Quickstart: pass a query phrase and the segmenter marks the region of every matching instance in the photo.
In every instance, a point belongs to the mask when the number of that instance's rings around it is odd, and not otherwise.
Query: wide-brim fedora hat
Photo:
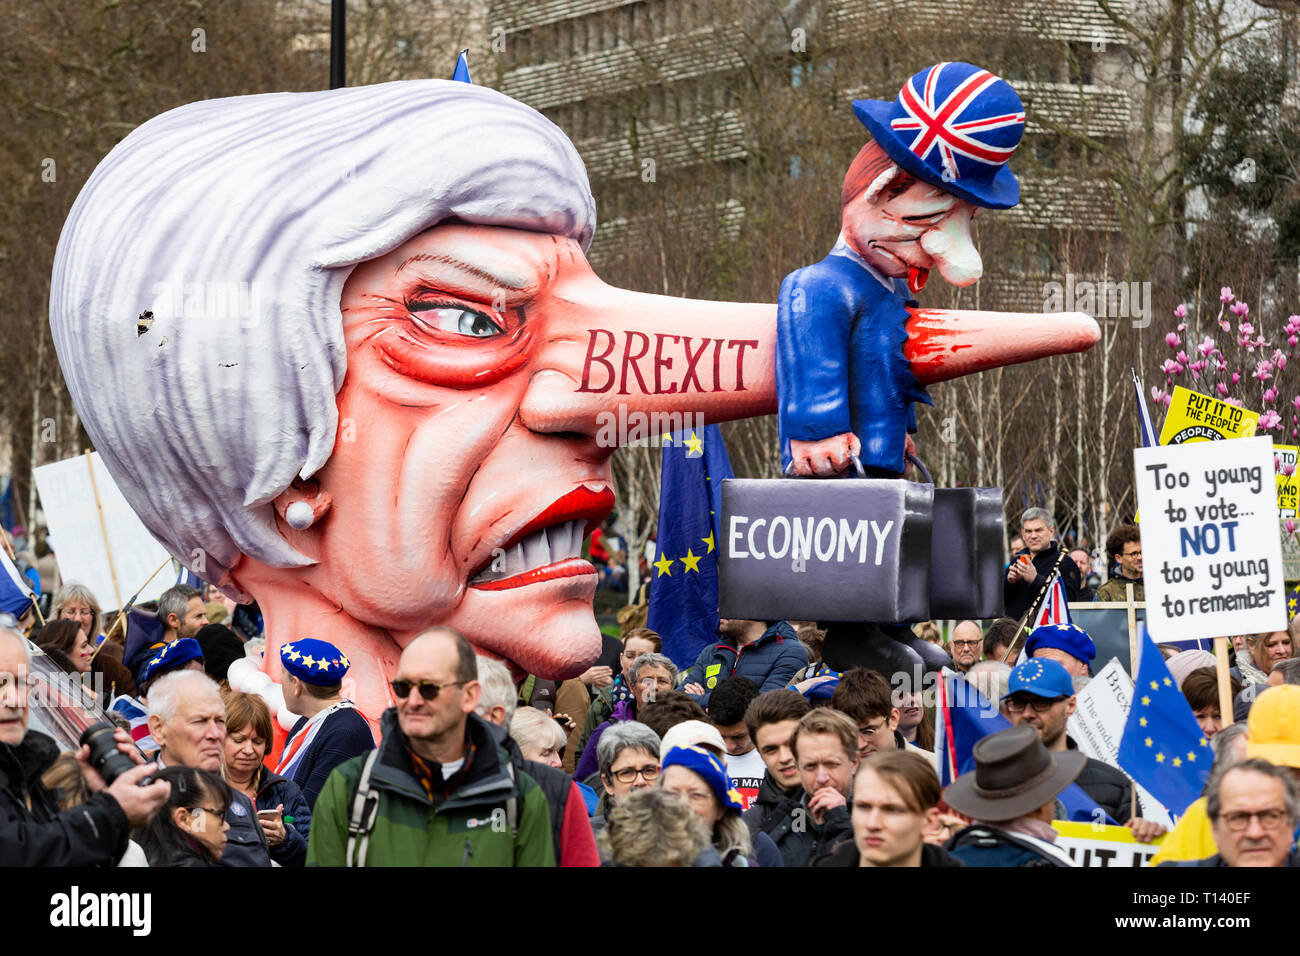
[[[1033,727],[1023,725],[991,734],[974,745],[975,768],[961,776],[944,790],[944,800],[955,810],[974,819],[992,822],[1010,821],[1034,812],[1052,800],[1077,778],[1086,763],[1086,756],[1076,751],[1054,753],[1047,750]]]

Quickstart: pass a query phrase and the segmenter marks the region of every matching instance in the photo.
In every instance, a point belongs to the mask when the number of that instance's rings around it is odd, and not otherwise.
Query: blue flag
[[[29,582],[18,570],[4,549],[0,548],[0,612],[11,614],[16,618],[21,618],[32,606],[34,598],[34,590]]]
[[[941,786],[945,787],[959,776],[975,769],[974,745],[986,736],[1011,727],[1010,722],[975,687],[953,672],[945,670],[940,685],[941,695],[936,708],[936,735],[935,748],[938,756]],[[1070,821],[1116,824],[1077,784],[1072,783],[1057,797]]]
[[[12,477],[6,482],[4,494],[0,496],[0,526],[7,530],[14,528],[17,523],[14,495],[14,491]]]
[[[470,76],[467,60],[467,56],[468,48],[459,52],[453,75],[452,80],[469,84],[472,82]]]
[[[1130,709],[1117,755],[1120,766],[1174,815],[1181,815],[1200,795],[1210,771],[1213,753],[1186,699],[1171,676],[1163,657],[1142,624],[1142,648]]]
[[[682,670],[692,665],[704,647],[718,640],[718,600],[717,547],[721,537],[721,481],[734,477],[719,426],[709,424],[703,430],[677,433],[664,438],[656,558],[650,570],[651,582],[647,626],[661,635],[664,653]]]
[[[162,643],[165,627],[156,613],[140,608],[130,607],[126,614],[126,629],[124,641],[123,662],[134,671],[144,660],[147,651]]]

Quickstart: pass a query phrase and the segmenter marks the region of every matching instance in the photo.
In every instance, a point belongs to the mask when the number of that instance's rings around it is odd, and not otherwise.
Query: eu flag
[[[986,736],[1012,727],[996,705],[988,701],[975,687],[947,668],[942,671],[936,710],[936,734],[935,749],[938,757],[940,784],[945,787],[959,776],[975,769],[973,746]],[[1071,783],[1058,797],[1069,821],[1115,824],[1112,820],[1077,784]]]
[[[1162,656],[1143,625],[1142,630],[1142,650],[1133,690],[1133,697],[1117,756],[1121,768],[1146,789],[1174,815],[1180,815],[1199,797],[1210,771],[1213,753],[1187,701],[1172,678]]]
[[[652,578],[647,625],[662,637],[664,653],[683,671],[693,663],[703,648],[718,639],[718,605],[717,546],[721,538],[721,481],[734,477],[725,445],[717,425],[664,437],[656,558],[650,572]]]

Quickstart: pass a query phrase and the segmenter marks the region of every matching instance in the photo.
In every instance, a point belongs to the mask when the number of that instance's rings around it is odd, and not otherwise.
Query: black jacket
[[[1067,555],[1056,565],[1061,553],[1058,542],[1053,540],[1046,549],[1030,557],[1038,575],[1034,581],[1026,582],[1022,581],[1008,582],[1004,576],[1005,616],[1017,620],[1025,614],[1046,583],[1054,566],[1058,566],[1068,602],[1078,601],[1081,583],[1078,566]],[[1022,554],[1029,555],[1025,549],[1012,557],[1013,563]]]
[[[751,831],[751,835],[755,836],[760,832],[767,832],[768,827],[774,824],[775,819],[786,812],[785,804],[802,796],[803,792],[802,787],[797,786],[792,792],[787,792],[777,785],[769,771],[763,777],[757,794],[750,806],[744,813],[742,818]]]
[[[1097,759],[1088,757],[1082,770],[1074,782],[1095,802],[1120,825],[1127,824],[1132,817],[1132,782],[1123,772]],[[1077,745],[1067,737],[1067,748],[1076,751]]]
[[[1170,860],[1159,863],[1158,867],[1204,867],[1225,868],[1229,866],[1223,859],[1221,855],[1217,854],[1210,857],[1198,860]],[[1295,868],[1300,867],[1300,851],[1293,847],[1283,866],[1289,868]]]
[[[841,842],[811,864],[818,867],[857,867],[860,863],[860,856],[854,839],[850,838]],[[920,867],[964,867],[964,863],[951,855],[941,847],[927,843],[922,846]]]
[[[743,817],[755,838],[759,832],[765,833],[777,845],[785,867],[806,867],[840,840],[851,836],[851,821],[847,805],[836,807],[825,812],[822,825],[817,824],[807,806],[808,795],[800,788],[795,796],[788,797],[780,803],[763,807],[751,807]],[[766,814],[750,819],[755,809],[766,809]],[[760,785],[760,799],[764,791]]]
[[[93,795],[84,803],[65,812],[60,812],[53,793],[41,782],[41,776],[57,759],[59,751],[54,739],[35,731],[28,731],[17,747],[0,744],[0,866],[41,866],[58,867],[113,866],[126,851],[130,829],[126,815],[114,798],[105,792]]]
[[[1049,854],[1028,840],[992,826],[975,824],[958,831],[942,848],[967,867],[1066,867],[1070,864]]]
[[[320,792],[333,769],[345,761],[375,749],[375,743],[368,722],[356,708],[344,708],[328,716],[295,769],[292,780],[299,786],[309,807],[313,807]],[[295,725],[286,741],[286,749],[294,734],[302,731],[309,719],[303,716]]]
[[[283,804],[283,815],[285,819],[285,840],[268,850],[271,859],[283,867],[304,866],[306,859],[311,819],[311,809],[298,785],[262,766],[259,771],[256,787],[256,810],[272,810]]]

